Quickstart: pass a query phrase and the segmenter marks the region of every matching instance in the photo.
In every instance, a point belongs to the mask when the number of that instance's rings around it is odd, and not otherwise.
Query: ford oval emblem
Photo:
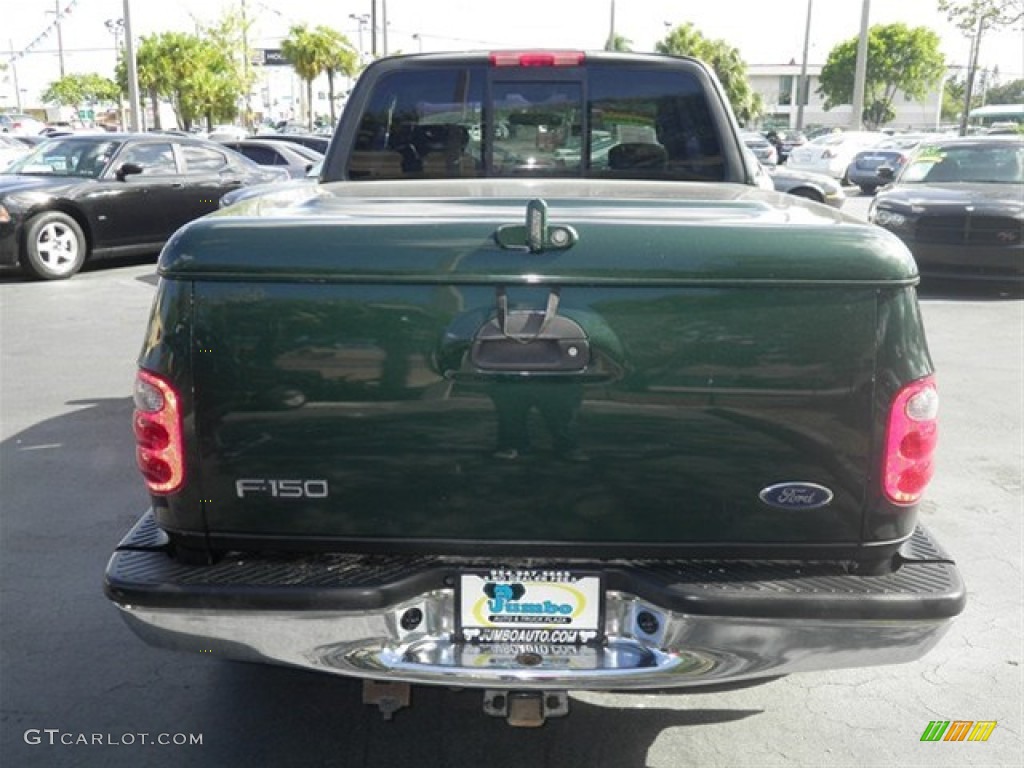
[[[760,491],[759,498],[766,504],[773,507],[789,510],[805,510],[816,509],[827,505],[833,500],[833,492],[829,489],[817,484],[802,482],[787,482],[766,487]]]

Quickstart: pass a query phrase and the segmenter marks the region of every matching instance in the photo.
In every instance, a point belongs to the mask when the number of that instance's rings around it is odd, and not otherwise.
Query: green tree
[[[985,97],[986,104],[1017,104],[1024,103],[1024,79],[1017,79],[1003,85],[990,87],[987,91]]]
[[[912,99],[922,99],[928,91],[939,83],[945,71],[945,61],[939,49],[940,40],[935,32],[924,27],[909,28],[905,23],[876,25],[869,28],[867,62],[864,89],[864,111],[862,118],[866,126],[874,129],[892,120],[895,114],[891,104],[900,91]],[[824,109],[828,110],[842,104],[852,104],[858,41],[858,37],[852,37],[833,48],[820,75],[820,85],[817,92],[825,97]]]
[[[960,126],[961,136],[966,134],[969,115],[973,102],[974,86],[980,50],[984,36],[988,31],[1011,27],[1024,19],[1024,3],[1019,0],[938,0],[938,8],[972,40]]]
[[[140,94],[145,93],[149,99],[154,117],[154,126],[157,130],[162,128],[161,112],[159,107],[161,95],[169,92],[172,82],[168,59],[163,55],[160,37],[155,35],[140,38],[136,52],[136,65],[140,95],[140,108],[145,109],[145,103]],[[118,60],[117,71],[117,80],[124,94],[128,94],[128,81],[124,58]]]
[[[244,82],[238,62],[233,55],[234,49],[226,46],[221,38],[207,31],[204,35],[170,32],[141,38],[137,52],[137,68],[140,88],[148,94],[153,110],[155,128],[162,128],[159,104],[162,99],[169,99],[180,123],[187,129],[204,119],[209,127],[215,121],[233,119],[238,113],[238,101]],[[122,63],[118,66],[118,78],[125,92],[127,79]]]
[[[227,12],[216,24],[202,29],[202,38],[212,43],[217,50],[223,54],[216,58],[216,87],[212,92],[214,105],[218,105],[214,111],[218,114],[236,114],[237,102],[241,96],[246,108],[245,121],[247,125],[252,122],[251,106],[249,102],[249,95],[256,80],[256,74],[246,58],[249,53],[247,38],[253,22],[237,12]],[[235,107],[227,110],[228,101],[236,103]]]
[[[121,91],[116,82],[97,73],[69,74],[56,81],[50,83],[42,95],[43,101],[61,106],[72,106],[77,110],[100,103],[116,102],[119,98]]]
[[[745,124],[757,118],[763,111],[763,103],[758,94],[751,90],[747,77],[746,66],[737,49],[720,40],[709,40],[690,22],[673,28],[664,39],[656,44],[656,50],[661,53],[679,56],[690,56],[702,60],[713,69],[721,83],[739,121]]]
[[[965,79],[955,76],[946,80],[944,86],[941,110],[941,119],[945,122],[958,122],[964,105],[964,97],[966,86]],[[972,99],[971,109],[980,105],[980,99],[976,94]]]
[[[618,34],[616,34],[608,40],[605,46],[605,50],[609,51],[624,52],[628,52],[632,51],[633,41]]]

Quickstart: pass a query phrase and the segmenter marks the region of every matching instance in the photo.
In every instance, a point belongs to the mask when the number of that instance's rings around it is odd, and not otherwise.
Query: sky
[[[602,48],[611,27],[611,0],[378,0],[387,10],[387,52],[406,52],[521,47]],[[61,74],[55,10],[61,10],[60,36],[65,72],[98,72],[110,77],[115,60],[115,37],[106,24],[124,17],[125,0],[0,0],[0,62],[14,65],[0,74],[0,109],[15,108],[14,70],[24,107],[40,106],[39,93]],[[619,0],[615,4],[615,32],[631,41],[633,51],[651,50],[672,26],[691,21],[706,37],[721,39],[736,47],[748,65],[783,64],[801,60],[808,0]],[[369,55],[371,46],[368,20],[372,0],[245,0],[246,11],[253,23],[249,44],[254,48],[276,48],[292,23],[323,24],[336,28]],[[195,31],[197,24],[209,24],[232,8],[239,8],[243,0],[129,0],[133,37],[168,31]],[[870,0],[870,24],[902,23],[933,28],[942,38],[941,48],[949,64],[966,66],[970,42],[937,10],[938,0]],[[858,35],[864,0],[812,0],[810,64],[823,64],[834,44]],[[1024,76],[1024,39],[1020,30],[989,34],[983,42],[979,66],[999,67],[1002,83]]]

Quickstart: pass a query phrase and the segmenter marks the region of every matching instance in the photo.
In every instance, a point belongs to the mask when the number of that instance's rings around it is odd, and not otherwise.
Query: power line
[[[79,0],[69,0],[61,11],[58,0],[57,11],[51,11],[48,13],[54,13],[55,17],[53,21],[47,25],[45,29],[37,35],[35,39],[19,52],[12,54],[7,63],[13,63],[22,58],[29,53],[35,52],[35,47],[43,42],[52,32],[57,31],[60,35],[60,25],[64,18],[69,15],[72,9],[78,5]]]

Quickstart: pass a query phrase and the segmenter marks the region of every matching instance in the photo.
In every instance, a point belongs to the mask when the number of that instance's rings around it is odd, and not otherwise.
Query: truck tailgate
[[[887,317],[907,309],[915,275],[909,258],[883,235],[809,208],[795,207],[782,219],[754,201],[655,202],[549,199],[540,221],[546,232],[565,227],[573,242],[559,249],[543,234],[539,250],[500,244],[528,229],[526,200],[457,200],[381,202],[329,201],[332,217],[276,219],[271,230],[255,219],[213,217],[181,232],[162,271],[191,294],[198,480],[209,534],[409,547],[428,540],[435,551],[522,545],[613,553],[755,548],[818,552],[898,539],[913,530],[879,500],[877,459],[885,423],[878,378],[901,380],[928,372],[928,360],[878,360],[880,341],[890,330]]]

